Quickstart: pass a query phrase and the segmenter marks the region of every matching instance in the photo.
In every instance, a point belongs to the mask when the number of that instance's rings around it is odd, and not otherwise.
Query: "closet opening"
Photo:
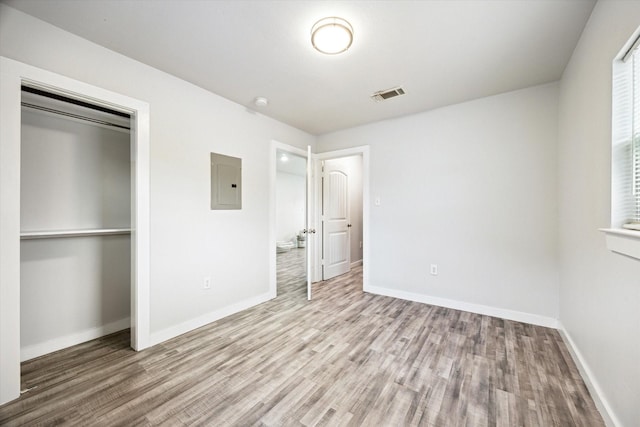
[[[133,165],[132,158],[131,117],[128,113],[22,84],[21,101],[20,179],[20,360],[23,361],[131,327],[132,266],[132,200]]]

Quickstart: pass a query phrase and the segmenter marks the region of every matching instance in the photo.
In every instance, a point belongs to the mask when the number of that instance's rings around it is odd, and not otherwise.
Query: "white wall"
[[[626,1],[600,1],[596,6],[561,80],[559,110],[559,145],[560,285],[560,319],[565,331],[582,359],[583,367],[591,373],[591,380],[619,426],[637,426],[640,422],[640,261],[612,253],[606,249],[604,235],[597,229],[610,226],[611,96],[611,79],[612,61],[640,24],[640,2]]]
[[[26,231],[130,227],[130,133],[92,125],[87,122],[72,121],[63,117],[22,108],[21,179],[21,230]]]
[[[299,175],[277,171],[276,180],[276,219],[277,233],[276,237],[277,241],[284,241],[296,243],[296,237],[300,231],[305,228],[306,194],[306,175]]]
[[[117,331],[128,328],[130,323],[130,236],[114,236],[25,240],[20,245],[21,268],[20,313],[20,336],[21,360],[26,360]]]
[[[43,231],[130,227],[130,132],[122,132],[34,110],[22,108],[20,225],[22,231]],[[85,340],[128,327],[130,312],[130,239],[128,235],[114,236],[25,240],[21,241],[20,302],[20,339],[22,359],[26,360]]]
[[[424,301],[435,301],[477,311],[483,311],[542,324],[554,324],[558,314],[556,164],[557,102],[558,84],[549,84],[474,101],[402,118],[380,122],[318,137],[318,151],[322,152],[360,145],[371,145],[371,203],[380,196],[381,206],[371,206],[370,282],[374,291]],[[429,276],[428,267],[432,263],[439,265],[439,276]]]
[[[313,136],[256,113],[179,79],[96,45],[8,7],[0,4],[0,54],[4,56],[150,103],[150,176],[151,246],[150,325],[152,342],[167,338],[199,325],[211,318],[211,313],[227,313],[247,301],[254,302],[268,298],[269,282],[269,197],[269,142],[274,139],[299,147],[316,144]],[[243,209],[239,211],[210,211],[209,206],[209,155],[210,151],[243,158]],[[212,276],[212,290],[201,289],[204,276]]]

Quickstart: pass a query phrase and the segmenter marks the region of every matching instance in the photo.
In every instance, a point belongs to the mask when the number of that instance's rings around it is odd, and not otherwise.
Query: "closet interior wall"
[[[20,319],[21,359],[25,360],[126,328],[130,326],[131,250],[130,234],[131,214],[131,174],[129,118],[22,91],[21,159],[21,268]]]

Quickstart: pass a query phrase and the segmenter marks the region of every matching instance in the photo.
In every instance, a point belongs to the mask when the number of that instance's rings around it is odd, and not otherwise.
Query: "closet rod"
[[[25,107],[48,112],[61,115],[94,123],[123,129],[130,130],[130,127],[125,126],[117,124],[102,120],[87,117],[76,114],[66,112],[62,111],[25,102],[21,102],[21,105]]]

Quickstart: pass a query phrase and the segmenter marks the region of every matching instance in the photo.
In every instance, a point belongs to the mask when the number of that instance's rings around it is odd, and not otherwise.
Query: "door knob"
[[[347,227],[352,227],[352,224],[347,224]]]

